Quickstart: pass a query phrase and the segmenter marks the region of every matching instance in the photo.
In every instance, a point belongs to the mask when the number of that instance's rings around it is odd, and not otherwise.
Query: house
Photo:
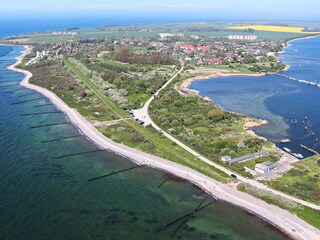
[[[263,162],[265,163],[260,163],[255,165],[255,171],[260,173],[264,174],[268,173],[277,168],[277,164],[272,162]]]
[[[230,165],[235,163],[247,161],[260,157],[267,154],[268,152],[264,150],[254,153],[246,155],[241,157],[235,158],[231,160],[227,161]]]
[[[200,51],[205,52],[210,51],[211,47],[209,46],[201,46],[197,47],[197,50]]]
[[[223,162],[226,162],[231,160],[232,158],[231,157],[227,155],[228,156],[222,156],[221,159]]]
[[[151,41],[150,46],[158,48],[162,47],[165,45],[161,42],[152,42]]]
[[[193,45],[189,44],[182,44],[178,46],[180,47],[179,48],[184,50],[188,52],[189,53],[193,53],[195,50],[196,49]]]
[[[222,65],[223,63],[224,62],[220,59],[218,58],[214,58],[210,60],[209,63],[211,65]]]

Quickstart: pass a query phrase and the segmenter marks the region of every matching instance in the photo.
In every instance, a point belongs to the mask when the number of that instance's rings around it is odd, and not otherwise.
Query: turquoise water
[[[258,134],[265,137],[276,144],[280,147],[285,146],[280,143],[280,139],[289,138],[293,141],[285,145],[296,152],[300,152],[305,156],[310,156],[311,154],[300,147],[301,143],[320,152],[320,88],[293,81],[277,75],[266,75],[261,77],[243,76],[236,76],[211,79],[207,81],[194,81],[189,88],[200,91],[200,95],[209,97],[221,107],[226,110],[240,113],[263,119],[269,120],[269,124],[255,129]],[[279,73],[290,77],[320,83],[320,37],[298,40],[292,42],[279,57],[284,63],[290,65],[290,70]]]
[[[215,201],[204,192],[191,184],[166,173],[145,167],[138,168],[93,181],[88,180],[99,176],[134,167],[134,163],[111,152],[101,152],[97,146],[85,138],[54,105],[40,94],[16,84],[23,78],[22,74],[6,70],[6,66],[14,62],[13,58],[21,53],[22,47],[0,47],[0,102],[1,106],[0,129],[0,239],[13,240],[62,239],[200,239],[287,239],[287,237],[265,222],[249,214],[245,211],[220,201]],[[190,218],[183,218],[179,221],[174,221],[198,209]],[[23,115],[21,114],[45,113],[37,115]],[[58,123],[65,123],[60,125],[44,126]],[[82,155],[71,155],[76,153],[87,153]],[[50,140],[65,138],[59,141]],[[168,227],[160,229],[172,222]]]

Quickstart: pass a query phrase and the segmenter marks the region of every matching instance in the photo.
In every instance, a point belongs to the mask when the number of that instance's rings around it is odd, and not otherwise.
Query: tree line
[[[143,64],[155,64],[168,65],[172,65],[173,63],[172,57],[167,53],[155,52],[148,54],[139,54],[132,52],[129,48],[125,47],[118,49],[114,55],[114,59],[120,62],[128,63]]]

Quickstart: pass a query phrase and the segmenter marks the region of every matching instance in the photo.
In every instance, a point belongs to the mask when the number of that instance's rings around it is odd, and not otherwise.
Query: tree
[[[215,109],[208,112],[208,118],[215,121],[223,120],[224,118],[224,112],[220,109]]]
[[[171,99],[170,95],[166,94],[165,93],[161,99],[162,103],[166,105],[170,104],[172,101],[172,97]]]

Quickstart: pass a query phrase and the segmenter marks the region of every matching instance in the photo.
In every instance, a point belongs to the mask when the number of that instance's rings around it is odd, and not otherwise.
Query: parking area
[[[147,113],[144,109],[144,108],[140,109],[132,109],[130,112],[130,117],[133,119],[139,124],[143,126],[148,126],[151,122],[147,115]]]

